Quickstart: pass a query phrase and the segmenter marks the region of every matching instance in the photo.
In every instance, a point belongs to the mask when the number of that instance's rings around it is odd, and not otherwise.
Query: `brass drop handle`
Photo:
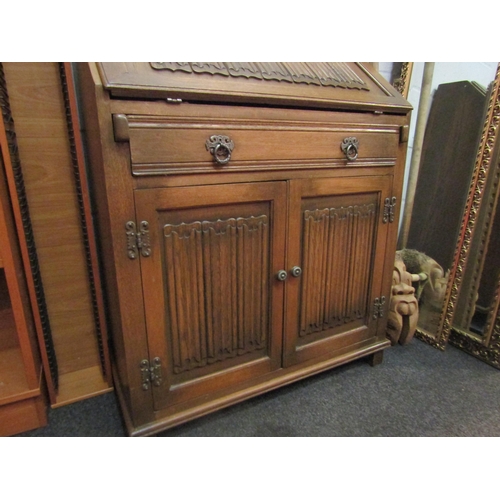
[[[277,279],[280,281],[285,281],[287,279],[288,273],[284,270],[279,270],[277,274]]]
[[[297,277],[299,277],[302,273],[302,269],[298,266],[294,266],[291,270],[291,272],[292,276]]]
[[[341,148],[345,155],[348,161],[354,161],[358,158],[359,140],[355,137],[348,137],[344,138],[341,144]]]
[[[230,137],[222,135],[213,135],[208,138],[206,144],[206,149],[213,155],[215,162],[221,165],[225,165],[229,162],[231,158],[231,154],[235,146],[233,142]]]

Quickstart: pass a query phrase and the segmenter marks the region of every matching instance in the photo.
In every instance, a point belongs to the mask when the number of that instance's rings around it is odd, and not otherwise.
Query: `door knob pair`
[[[291,270],[290,272],[293,277],[299,277],[302,273],[302,269],[298,266],[294,266]],[[281,281],[285,281],[287,279],[288,275],[287,271],[283,270],[280,270],[277,274],[277,279]]]

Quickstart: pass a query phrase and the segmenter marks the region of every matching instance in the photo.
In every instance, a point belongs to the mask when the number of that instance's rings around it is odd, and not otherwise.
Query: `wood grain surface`
[[[15,123],[19,152],[37,251],[60,377],[60,385],[64,385],[65,376],[100,364],[92,305],[76,188],[69,142],[66,114],[63,100],[58,63],[5,63],[4,68],[12,113]],[[79,387],[80,398],[86,396],[85,383]],[[109,386],[103,377],[102,384],[103,391]],[[54,405],[60,398],[50,400]],[[74,399],[75,393],[69,399]]]

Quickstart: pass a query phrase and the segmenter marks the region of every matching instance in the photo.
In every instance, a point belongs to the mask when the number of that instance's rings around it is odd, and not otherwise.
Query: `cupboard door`
[[[376,340],[378,314],[374,315],[374,302],[381,294],[384,261],[388,222],[383,221],[384,200],[389,196],[392,181],[392,176],[376,176],[368,178],[290,180],[290,204],[287,263],[287,271],[299,266],[301,272],[297,277],[290,273],[286,290],[286,325],[283,363],[285,367],[312,359],[348,352],[354,346],[364,346]]]
[[[149,351],[151,360],[160,357],[161,383],[153,387],[155,410],[181,404],[181,408],[196,398],[210,399],[211,394],[220,396],[250,380],[281,367],[284,283],[274,277],[283,268],[286,218],[286,182],[258,183],[136,190],[135,195],[137,222],[148,221],[150,255],[140,257]]]

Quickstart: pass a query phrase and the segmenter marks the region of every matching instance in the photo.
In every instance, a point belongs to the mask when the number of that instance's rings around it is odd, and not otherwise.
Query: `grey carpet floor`
[[[159,437],[207,436],[212,437],[232,436],[253,437],[277,436],[328,437],[394,437],[500,436],[500,371],[451,346],[443,353],[415,339],[408,346],[393,346],[385,351],[383,363],[373,368],[364,360],[359,360],[233,406],[159,434]],[[28,437],[71,436],[124,436],[125,432],[115,394],[107,394],[49,411],[49,426],[19,435]]]

